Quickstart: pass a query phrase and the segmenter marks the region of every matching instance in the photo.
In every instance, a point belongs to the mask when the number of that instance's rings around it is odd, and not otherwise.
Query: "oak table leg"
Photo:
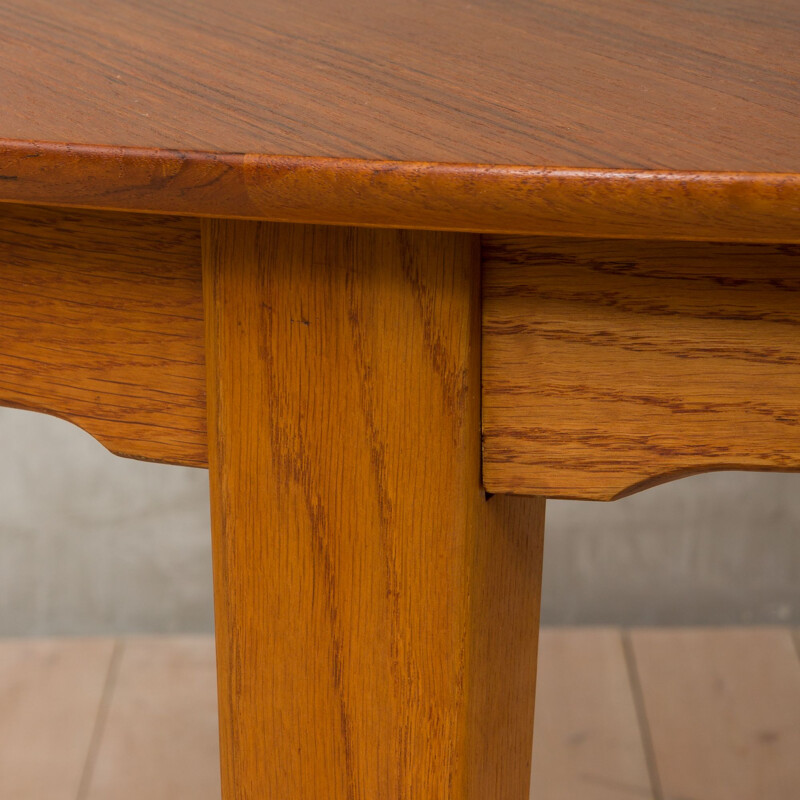
[[[532,733],[544,501],[538,498],[485,497],[480,480],[480,292],[477,238],[464,234],[358,229],[234,221],[208,221],[203,232],[209,395],[209,422],[223,792],[224,800],[299,800],[522,799],[527,797]]]

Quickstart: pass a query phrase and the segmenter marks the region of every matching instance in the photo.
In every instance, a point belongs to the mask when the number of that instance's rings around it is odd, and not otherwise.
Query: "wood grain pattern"
[[[620,631],[615,629],[544,628],[540,634],[531,794],[531,800],[654,800],[636,708],[627,670]],[[683,707],[682,711],[690,720],[692,709]]]
[[[800,11],[795,0],[692,0],[554,0],[550,2],[433,0],[425,3],[316,0],[300,4],[287,0],[109,0],[100,6],[90,0],[6,0],[0,9],[0,112],[0,200],[308,222],[548,234],[770,241],[798,241],[800,194],[800,60],[797,46]]]
[[[76,800],[178,800],[220,800],[216,697],[216,674],[213,642],[209,637],[133,637],[120,642],[121,654],[102,736],[85,795]]]
[[[800,177],[790,174],[689,172],[493,166],[202,153],[111,147],[0,141],[0,202],[7,201],[218,217],[239,217],[279,221],[419,229],[601,237],[758,242],[800,242]]]
[[[173,0],[168,6],[156,0],[108,0],[100,7],[91,0],[5,0],[0,11],[3,33],[0,137],[8,139],[216,152],[408,161],[704,171],[800,172],[800,132],[797,125],[800,75],[797,41],[800,12],[794,0],[772,0],[767,8],[758,0],[610,0],[600,6],[590,0],[554,0],[545,4],[511,0],[478,0],[467,6],[455,0],[433,0],[425,3],[312,0],[301,5],[287,0]]]
[[[0,205],[0,404],[55,414],[81,426],[118,455],[194,466],[206,465],[205,372],[199,222],[179,218]]]
[[[472,236],[215,221],[204,226],[204,279],[208,325],[209,417],[223,792],[225,800],[261,797],[344,800],[432,798],[522,800],[528,793],[538,619],[543,501],[537,498],[486,498],[480,484],[479,401],[479,272],[477,242]]]
[[[78,795],[114,646],[113,640],[9,640],[0,641],[0,797],[18,800],[75,800]]]
[[[800,470],[800,247],[788,246],[612,241],[488,236],[483,239],[484,289],[484,482],[489,491],[605,500],[691,473],[721,469]]]
[[[707,800],[750,800],[756,798],[795,800],[800,782],[800,725],[800,674],[790,632],[785,629],[741,629],[712,631],[699,629],[682,631],[640,630],[631,635],[664,798],[703,798]],[[685,709],[694,709],[690,720]]]

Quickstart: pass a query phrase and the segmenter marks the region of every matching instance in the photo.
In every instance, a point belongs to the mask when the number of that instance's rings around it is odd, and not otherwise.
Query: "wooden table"
[[[800,465],[800,6],[793,0],[615,0],[368,2],[256,0],[6,0],[0,8],[0,401],[72,419],[121,456],[210,468],[224,799],[522,799],[528,792],[545,496],[610,499],[670,478],[710,469],[797,469]]]

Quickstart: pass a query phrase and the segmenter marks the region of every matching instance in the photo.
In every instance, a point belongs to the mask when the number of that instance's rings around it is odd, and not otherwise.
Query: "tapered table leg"
[[[213,220],[204,226],[204,282],[206,298],[210,453],[223,790],[224,800],[467,800],[522,800],[527,797],[532,733],[544,502],[537,498],[485,497],[480,480],[480,278],[476,237],[464,234],[357,229]]]

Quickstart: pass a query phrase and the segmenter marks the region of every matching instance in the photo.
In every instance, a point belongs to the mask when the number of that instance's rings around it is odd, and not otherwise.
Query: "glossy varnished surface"
[[[576,235],[634,236],[765,241],[796,240],[800,203],[799,59],[800,7],[791,0],[699,0],[695,2],[644,0],[525,2],[364,2],[256,0],[177,0],[168,4],[143,0],[10,0],[0,6],[0,200],[340,224]]]
[[[0,50],[2,138],[207,151],[389,160],[617,168],[800,172],[800,126],[796,125],[800,91],[800,7],[792,0],[697,0],[616,0],[600,4],[591,0],[434,2],[313,0],[302,4],[288,0],[174,0],[168,4],[151,0],[7,0],[0,9],[3,43]]]

